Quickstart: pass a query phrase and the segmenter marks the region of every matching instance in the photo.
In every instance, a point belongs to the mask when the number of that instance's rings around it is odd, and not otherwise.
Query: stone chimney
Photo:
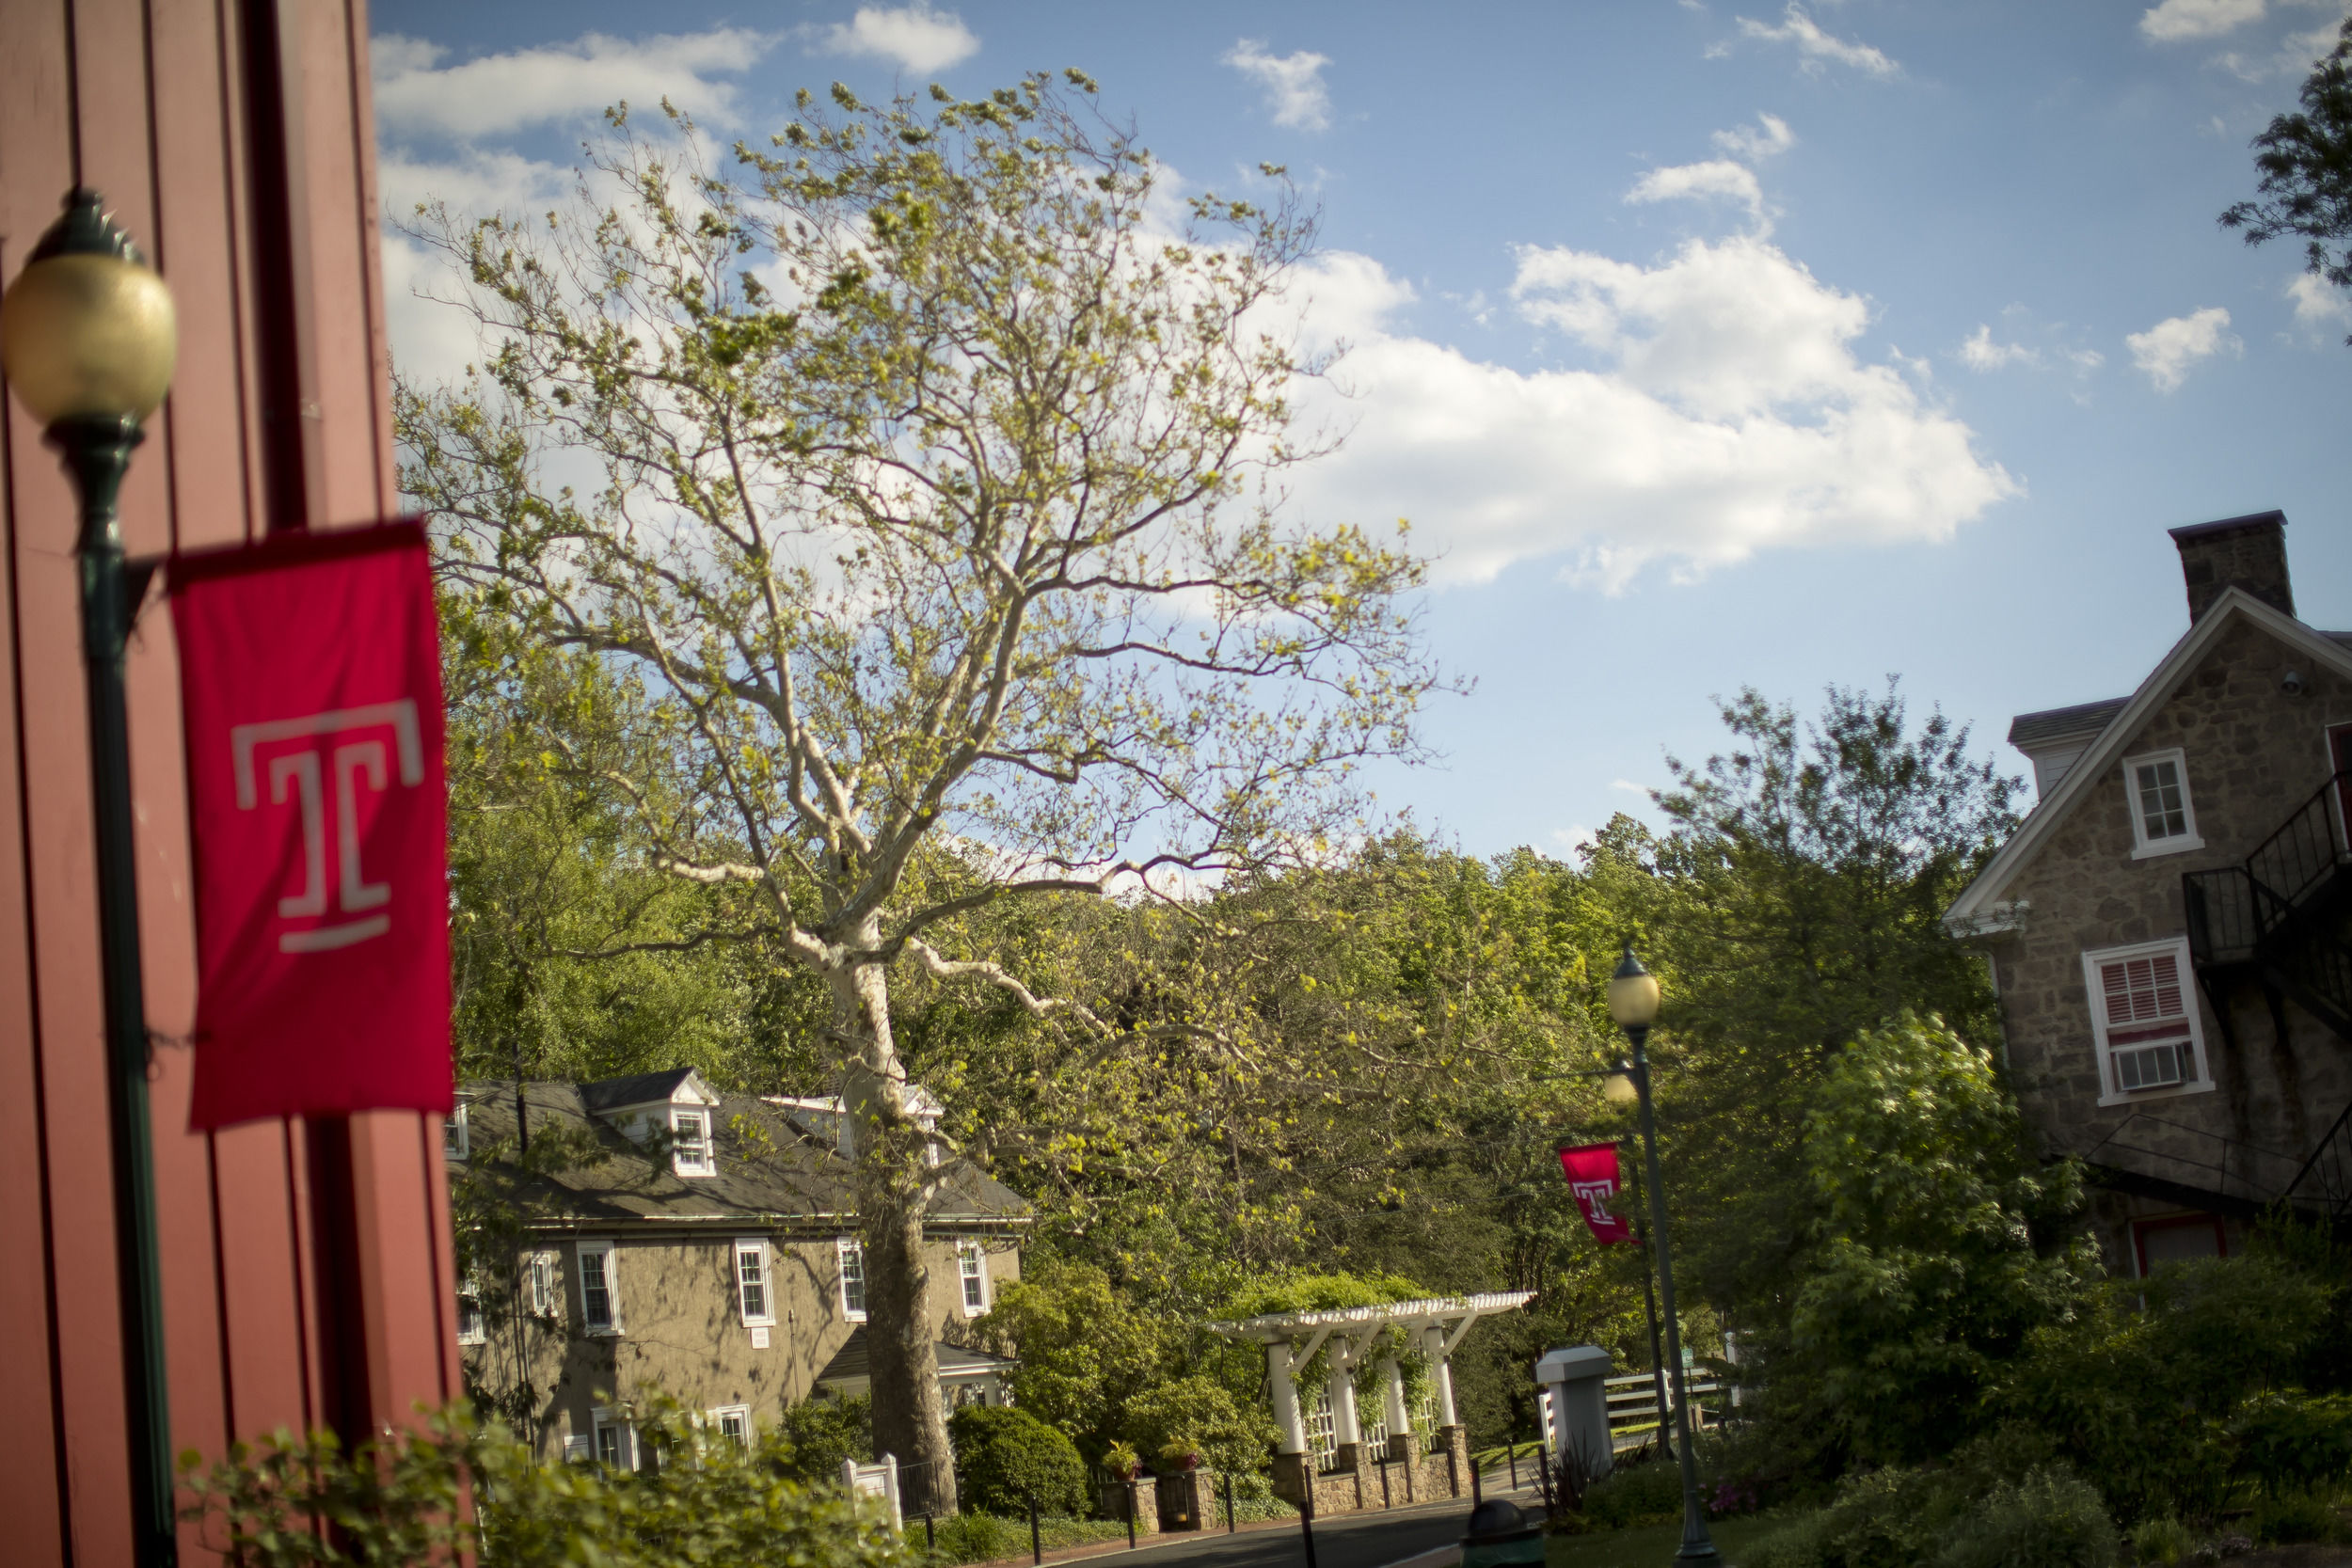
[[[2192,626],[2201,618],[2226,588],[2236,586],[2289,616],[2295,615],[2283,533],[2286,519],[2280,511],[2273,511],[2169,530],[2169,534],[2179,549]]]

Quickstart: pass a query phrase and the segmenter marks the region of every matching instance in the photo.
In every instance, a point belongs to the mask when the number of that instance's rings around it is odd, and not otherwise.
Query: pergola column
[[[1333,1413],[1335,1447],[1343,1448],[1360,1443],[1360,1432],[1353,1373],[1355,1358],[1353,1342],[1342,1340],[1335,1335],[1332,1339],[1327,1387]]]
[[[1288,1456],[1306,1452],[1307,1443],[1288,1340],[1278,1340],[1267,1342],[1268,1370],[1274,1417],[1279,1432],[1278,1451]]]
[[[1411,1418],[1406,1401],[1404,1381],[1400,1365],[1393,1355],[1383,1357],[1379,1365],[1382,1378],[1384,1401],[1384,1419],[1391,1441],[1411,1434]]]
[[[1424,1347],[1431,1365],[1436,1393],[1437,1423],[1441,1429],[1459,1425],[1446,1349],[1446,1336],[1441,1325],[1433,1323],[1424,1330]]]

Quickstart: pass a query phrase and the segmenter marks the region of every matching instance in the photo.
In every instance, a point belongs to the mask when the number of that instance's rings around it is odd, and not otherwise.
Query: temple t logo
[[[305,869],[301,891],[280,896],[276,909],[281,919],[314,917],[328,913],[328,861],[335,863],[335,911],[353,918],[324,926],[278,933],[277,945],[282,953],[316,952],[344,947],[389,931],[390,912],[379,912],[392,898],[389,884],[368,881],[361,862],[358,792],[362,787],[381,794],[389,785],[386,739],[392,741],[401,786],[421,786],[425,777],[416,703],[410,698],[393,702],[233,727],[230,735],[238,809],[258,809],[257,752],[265,756],[269,801],[274,805],[294,805],[298,812]],[[326,818],[331,809],[336,832],[331,858],[326,840]]]

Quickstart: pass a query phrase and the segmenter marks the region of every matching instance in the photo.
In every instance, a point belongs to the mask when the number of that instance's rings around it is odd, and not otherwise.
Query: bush
[[[929,1560],[940,1564],[984,1563],[1027,1554],[1031,1544],[1026,1514],[1019,1518],[1000,1518],[985,1513],[969,1513],[935,1519],[931,1527],[935,1544]],[[1124,1523],[1056,1518],[1041,1521],[1041,1545],[1047,1551],[1124,1538]],[[911,1544],[922,1538],[922,1527],[910,1520],[907,1534]]]
[[[1175,1450],[1199,1452],[1205,1467],[1230,1473],[1252,1473],[1262,1466],[1266,1450],[1279,1437],[1269,1418],[1244,1413],[1222,1386],[1198,1375],[1164,1382],[1129,1401],[1122,1420],[1124,1435],[1147,1463],[1165,1465]]]
[[[2343,1395],[2312,1396],[2296,1392],[2260,1395],[2241,1408],[2230,1425],[2236,1445],[2235,1472],[2265,1493],[2280,1496],[2309,1491],[2352,1475],[2352,1399]]]
[[[838,1481],[845,1460],[872,1461],[870,1404],[865,1398],[840,1399],[820,1396],[788,1406],[773,1428],[763,1433],[762,1450],[782,1476],[807,1483]]]
[[[1947,1547],[1933,1559],[1933,1568],[2111,1568],[2118,1557],[2119,1538],[2097,1490],[2063,1467],[2034,1471],[2020,1483],[1999,1485],[1969,1512]]]
[[[1076,1517],[1086,1513],[1086,1465],[1069,1438],[1020,1408],[968,1405],[954,1412],[948,1424],[955,1451],[959,1489],[964,1509],[1009,1517],[1025,1517],[1032,1497],[1041,1513]]]
[[[2135,1562],[2143,1565],[2170,1565],[2180,1562],[2193,1551],[2198,1543],[2195,1533],[2178,1520],[2166,1517],[2144,1521],[2133,1529],[2129,1538]]]
[[[1680,1518],[1684,1507],[1679,1466],[1656,1457],[1619,1465],[1611,1474],[1589,1486],[1581,1511],[1588,1523],[1596,1528],[1615,1528],[1663,1518]]]
[[[2263,1543],[2282,1544],[2323,1542],[2334,1539],[2340,1532],[2340,1520],[2329,1500],[2308,1492],[2269,1497],[2256,1509],[2252,1522],[2253,1534]]]
[[[500,1423],[483,1421],[463,1402],[427,1417],[420,1431],[395,1433],[346,1454],[329,1433],[300,1440],[282,1431],[260,1446],[239,1445],[213,1466],[183,1459],[183,1486],[194,1501],[183,1511],[214,1550],[247,1568],[453,1561],[471,1554],[485,1568],[678,1568],[689,1563],[725,1562],[736,1568],[905,1568],[912,1560],[889,1528],[838,1487],[810,1487],[782,1477],[768,1437],[749,1450],[710,1437],[673,1406],[659,1407],[639,1420],[639,1438],[661,1462],[653,1472],[615,1473],[595,1465],[544,1463]],[[475,1505],[470,1514],[458,1505],[469,1492]]]

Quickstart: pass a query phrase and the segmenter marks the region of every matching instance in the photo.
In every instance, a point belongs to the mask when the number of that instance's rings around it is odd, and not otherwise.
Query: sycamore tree
[[[2242,230],[2249,245],[2293,235],[2304,240],[2306,270],[2340,289],[2352,289],[2352,18],[2347,18],[2331,51],[2317,62],[2299,92],[2300,111],[2276,116],[2255,142],[2260,200],[2234,203],[2219,216],[2223,227]]]
[[[1347,778],[1364,758],[1410,753],[1415,705],[1433,686],[1406,598],[1423,576],[1401,537],[1283,508],[1282,473],[1318,450],[1292,434],[1289,396],[1314,364],[1281,325],[1314,226],[1270,167],[1271,203],[1168,197],[1149,154],[1092,109],[1093,84],[1075,71],[969,100],[812,101],[771,142],[716,160],[682,116],[648,135],[615,110],[572,205],[541,220],[462,222],[428,204],[414,230],[453,263],[484,338],[481,375],[403,396],[404,485],[435,517],[447,579],[524,624],[532,640],[628,668],[664,730],[662,787],[605,768],[649,868],[718,894],[702,927],[659,932],[652,946],[740,943],[819,977],[830,1004],[819,1044],[854,1126],[879,1446],[950,1475],[919,1238],[934,1180],[893,1027],[894,975],[970,987],[1093,1040],[1098,1062],[1135,1049],[1189,1052],[1221,1073],[1255,1070],[1216,1028],[1164,1008],[1129,1022],[1033,988],[964,933],[993,928],[975,913],[1019,897],[1101,897],[1317,853],[1356,819]],[[555,765],[595,771],[595,759],[549,748]]]

